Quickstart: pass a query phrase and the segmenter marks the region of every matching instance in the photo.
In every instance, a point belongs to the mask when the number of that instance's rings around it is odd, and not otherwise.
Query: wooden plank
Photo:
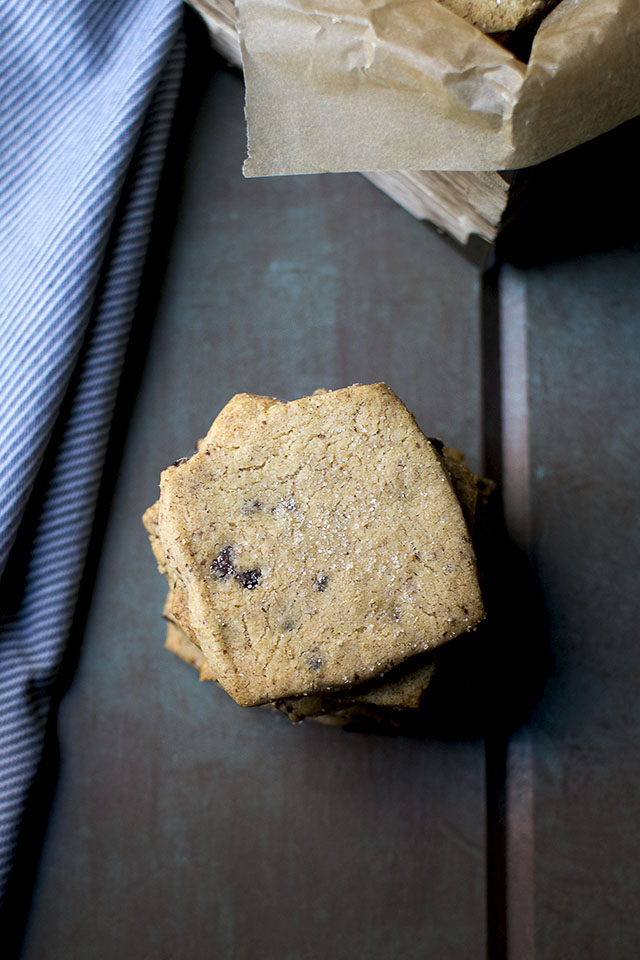
[[[405,399],[427,431],[463,448],[477,465],[481,450],[479,276],[452,249],[357,175],[244,181],[240,171],[244,150],[241,82],[221,70],[210,78],[192,131],[178,131],[190,142],[175,230],[166,262],[152,265],[159,301],[138,393],[134,389],[119,469],[76,674],[60,709],[61,768],[22,955],[30,958],[218,957],[274,960],[443,957],[453,960],[485,957],[485,755],[482,740],[350,734],[305,724],[298,727],[260,710],[241,710],[220,691],[199,684],[192,671],[162,650],[161,609],[164,591],[138,517],[154,498],[160,468],[187,452],[231,393],[242,389],[288,398],[324,387],[385,379]]]
[[[539,635],[540,654],[550,659],[543,691],[533,705],[531,722],[518,728],[508,752],[509,956],[532,960],[574,957],[619,960],[637,958],[640,945],[640,870],[640,755],[637,747],[640,731],[637,691],[640,651],[637,643],[638,599],[638,510],[640,355],[637,325],[640,312],[640,248],[636,246],[555,263],[525,274],[510,273],[511,315],[517,329],[506,346],[507,387],[516,409],[506,406],[505,484],[515,535],[525,545],[540,588],[548,635]],[[525,345],[528,361],[526,368],[516,361]],[[529,415],[518,423],[523,403]]]

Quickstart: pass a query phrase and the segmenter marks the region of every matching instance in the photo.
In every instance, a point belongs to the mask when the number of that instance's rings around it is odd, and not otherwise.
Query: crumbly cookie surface
[[[545,8],[553,5],[558,0],[439,0],[442,4],[463,18],[468,20],[484,32],[490,34],[511,31],[528,22],[542,12]]]
[[[338,688],[370,679],[418,652],[428,650],[476,625],[484,617],[472,547],[458,500],[437,454],[402,403],[385,384],[377,384],[315,394],[290,403],[238,394],[220,414],[194,457],[163,472],[159,504],[146,516],[161,569],[186,599],[190,626],[217,680],[240,704],[247,705]]]
[[[333,712],[341,707],[355,702],[400,709],[414,709],[418,707],[421,699],[433,676],[436,668],[432,659],[419,655],[405,661],[393,671],[364,684],[358,684],[340,693],[292,698],[276,701],[273,705],[296,721],[320,713]],[[174,591],[169,591],[162,615],[168,620],[165,647],[184,661],[199,671],[201,681],[217,681],[196,640],[189,638],[173,611],[175,605],[179,608]]]
[[[423,695],[434,675],[436,666],[434,662],[418,655],[404,662],[388,677],[377,678],[367,684],[360,684],[348,689],[342,694],[316,695],[287,698],[263,705],[272,707],[285,714],[294,722],[309,718],[335,713],[356,704],[400,710],[414,710],[418,708]],[[175,621],[169,619],[166,632],[165,647],[185,662],[198,670],[201,681],[215,681],[215,677],[197,644],[191,640]]]

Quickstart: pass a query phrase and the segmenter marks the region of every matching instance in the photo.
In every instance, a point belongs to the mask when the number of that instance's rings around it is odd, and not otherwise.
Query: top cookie
[[[402,403],[385,384],[379,384],[318,393],[286,404],[266,397],[238,395],[225,406],[194,456],[163,471],[159,504],[145,518],[156,539],[155,553],[171,585],[184,591],[189,612],[189,624],[218,681],[239,704],[249,705],[362,682],[477,625],[484,615],[470,538],[455,493],[437,454]]]

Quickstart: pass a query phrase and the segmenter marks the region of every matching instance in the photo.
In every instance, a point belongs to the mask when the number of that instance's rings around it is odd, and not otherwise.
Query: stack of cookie
[[[228,402],[191,458],[176,462],[162,473],[159,499],[143,516],[158,565],[170,585],[164,614],[168,621],[167,647],[199,670],[201,679],[217,682],[240,706],[271,705],[296,720],[311,717],[342,724],[358,716],[383,716],[417,708],[434,672],[434,650],[450,639],[475,628],[484,616],[471,533],[477,503],[487,488],[467,467],[462,455],[426,438],[398,397],[385,384],[357,385],[334,391],[322,391],[289,403],[241,393]]]

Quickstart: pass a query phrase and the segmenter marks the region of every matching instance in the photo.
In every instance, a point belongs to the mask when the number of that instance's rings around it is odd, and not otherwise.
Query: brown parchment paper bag
[[[247,176],[362,170],[503,170],[533,165],[596,136],[640,113],[640,0],[563,0],[540,24],[527,65],[502,46],[434,0],[328,0],[319,4],[313,0],[236,0],[245,77],[249,156],[243,169]]]

